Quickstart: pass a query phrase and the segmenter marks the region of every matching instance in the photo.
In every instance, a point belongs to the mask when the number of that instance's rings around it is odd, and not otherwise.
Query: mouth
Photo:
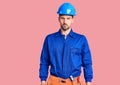
[[[63,26],[67,26],[67,24],[63,24]]]

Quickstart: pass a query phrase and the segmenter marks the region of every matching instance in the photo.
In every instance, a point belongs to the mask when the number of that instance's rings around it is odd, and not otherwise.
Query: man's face
[[[71,16],[66,15],[62,15],[62,17],[60,14],[59,19],[60,25],[63,30],[65,31],[71,28],[71,26],[73,22],[73,17]]]

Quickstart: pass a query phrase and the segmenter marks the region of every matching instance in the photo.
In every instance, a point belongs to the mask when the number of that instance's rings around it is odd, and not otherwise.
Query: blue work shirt
[[[65,36],[61,34],[61,30],[58,31],[58,32],[51,34],[48,35],[45,40],[44,43],[41,55],[40,61],[40,65],[39,76],[41,79],[42,80],[46,80],[48,76],[48,69],[50,65],[50,74],[58,77],[66,79],[70,77],[72,75],[73,77],[77,77],[80,76],[81,72],[81,67],[83,66],[84,73],[84,77],[86,82],[91,82],[92,78],[93,78],[92,63],[91,55],[87,40],[85,36],[80,34],[78,34],[72,31],[72,28],[69,34],[68,34],[66,38],[65,37]]]

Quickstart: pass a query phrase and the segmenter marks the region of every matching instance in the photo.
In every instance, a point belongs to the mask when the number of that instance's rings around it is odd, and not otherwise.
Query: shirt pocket
[[[79,48],[71,48],[71,53],[78,56],[81,54],[81,49]]]
[[[82,62],[81,49],[79,48],[71,48],[71,54],[70,52],[71,56],[72,62],[75,67],[77,67],[81,65],[82,63]]]

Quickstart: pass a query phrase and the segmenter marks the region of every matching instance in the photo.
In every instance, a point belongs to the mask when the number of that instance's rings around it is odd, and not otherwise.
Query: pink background
[[[119,77],[120,77],[120,38],[119,39],[120,33],[120,1],[118,0],[63,0],[0,0],[0,85],[40,85],[39,74],[39,61],[41,50],[45,36],[50,33],[56,32],[59,28],[59,24],[57,19],[58,15],[56,13],[58,7],[65,1],[69,1],[76,7],[77,11],[77,16],[75,17],[75,21],[73,25],[73,30],[79,33],[85,34],[88,39],[92,54],[93,58],[94,77],[92,85],[120,85]]]

